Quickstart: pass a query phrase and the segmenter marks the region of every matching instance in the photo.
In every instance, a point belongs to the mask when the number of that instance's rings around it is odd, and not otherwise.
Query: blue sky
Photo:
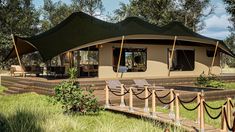
[[[224,2],[223,4],[222,0],[211,0],[213,5],[215,6],[215,13],[206,18],[205,19],[205,28],[201,31],[199,33],[206,36],[218,39],[223,39],[230,34],[227,27],[232,24],[227,20],[229,19],[229,15],[226,12]],[[103,0],[103,3],[105,10],[106,15],[108,12],[111,13],[116,9],[119,8],[119,4],[120,2],[124,2],[126,3],[130,0]],[[43,4],[43,0],[33,0],[34,3],[37,8],[41,7]],[[70,0],[61,0],[64,2],[69,4],[70,2]],[[58,0],[52,0],[55,2],[60,1]]]

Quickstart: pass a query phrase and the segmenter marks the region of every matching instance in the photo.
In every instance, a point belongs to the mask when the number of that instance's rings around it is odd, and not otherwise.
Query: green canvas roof
[[[219,41],[219,49],[223,52],[232,56],[235,56],[226,45],[222,41],[206,37],[196,33],[187,28],[179,22],[173,22],[165,26],[161,27],[151,24],[139,18],[135,17],[130,17],[120,22],[116,23],[111,23],[103,21],[88,15],[82,12],[75,12],[66,19],[59,24],[47,31],[32,37],[26,38],[15,36],[15,42],[20,55],[30,53],[38,50],[44,60],[44,61],[48,60],[60,54],[73,49],[78,48],[83,48],[89,46],[105,43],[113,41],[120,40],[122,36],[125,36],[125,39],[146,39],[169,40],[173,40],[176,35],[178,40],[194,42],[202,44],[215,46],[217,41]],[[10,53],[6,59],[16,57],[15,49],[12,49]]]

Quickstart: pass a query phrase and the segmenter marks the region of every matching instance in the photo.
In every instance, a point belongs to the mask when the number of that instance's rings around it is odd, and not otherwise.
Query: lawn
[[[164,129],[159,126],[159,125],[149,121],[145,121],[144,119],[140,119],[130,118],[123,115],[113,113],[104,111],[101,111],[99,115],[88,115],[84,116],[78,115],[65,115],[62,111],[60,105],[52,105],[47,96],[39,95],[32,93],[25,94],[16,95],[8,96],[0,96],[0,131],[5,131],[16,132],[14,131],[23,132],[32,132],[30,131],[38,132],[42,131],[51,132],[70,132],[75,131],[90,132],[94,131],[107,132],[114,132],[118,131],[125,132],[131,131],[136,132],[146,131],[150,132],[163,131]]]
[[[235,89],[235,83],[225,83],[225,87],[223,88],[228,89]]]
[[[0,93],[2,93],[5,88],[6,87],[0,86]]]
[[[192,120],[196,121],[197,119],[197,109],[193,111],[188,111],[180,105],[180,117],[186,118]],[[221,119],[219,116],[219,118],[214,120],[210,118],[209,117],[206,113],[205,111],[205,123],[213,126],[217,128],[220,128],[221,126]],[[224,104],[225,102],[225,100],[222,100],[218,101],[211,101],[206,103],[213,107],[218,107]],[[217,110],[213,110],[209,108],[207,108],[210,114],[215,117],[216,116],[219,114],[220,110],[221,109]],[[161,111],[162,112],[167,113],[170,111],[166,109],[165,109],[162,107],[157,107],[157,111]],[[188,108],[194,108],[196,105],[196,103],[192,103],[184,105]]]

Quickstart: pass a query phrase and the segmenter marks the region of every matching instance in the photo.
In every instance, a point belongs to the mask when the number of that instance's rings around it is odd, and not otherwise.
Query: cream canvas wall
[[[154,45],[134,44],[124,44],[124,48],[147,48],[147,70],[144,72],[128,72],[123,74],[122,77],[125,78],[141,78],[146,77],[144,78],[159,77],[168,77],[167,53],[167,50],[172,48],[172,46],[168,45]],[[171,71],[170,77],[171,76],[199,76],[203,71],[208,74],[209,66],[210,66],[212,61],[212,57],[207,57],[206,52],[207,47],[191,46],[177,46],[176,44],[176,49],[186,49],[195,50],[195,67],[193,71]],[[113,71],[113,66],[112,68],[113,60],[113,53],[112,48],[115,47],[120,47],[120,43],[114,44],[109,43],[107,44],[103,44],[103,47],[99,49],[99,72],[98,74],[99,78],[115,78],[117,73]],[[212,73],[217,75],[221,73],[220,63],[220,59],[219,54],[217,54],[214,65],[212,69]],[[121,75],[121,73],[119,73],[119,78]]]

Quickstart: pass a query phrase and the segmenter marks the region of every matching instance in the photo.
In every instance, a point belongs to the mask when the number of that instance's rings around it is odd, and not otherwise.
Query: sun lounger
[[[111,89],[120,89],[122,84],[121,83],[119,80],[106,80],[106,85]]]
[[[157,86],[154,84],[152,85],[147,82],[147,80],[143,79],[135,79],[133,80],[136,86],[140,88],[144,88],[146,86],[150,87],[148,88],[153,88],[153,87],[157,89],[163,89],[161,90],[166,89],[162,86]]]
[[[27,72],[26,73],[24,68],[25,67],[23,67],[19,65],[11,65],[10,72],[12,77],[13,75],[15,78],[16,74],[19,74],[21,77],[21,74],[24,78],[25,77]]]

